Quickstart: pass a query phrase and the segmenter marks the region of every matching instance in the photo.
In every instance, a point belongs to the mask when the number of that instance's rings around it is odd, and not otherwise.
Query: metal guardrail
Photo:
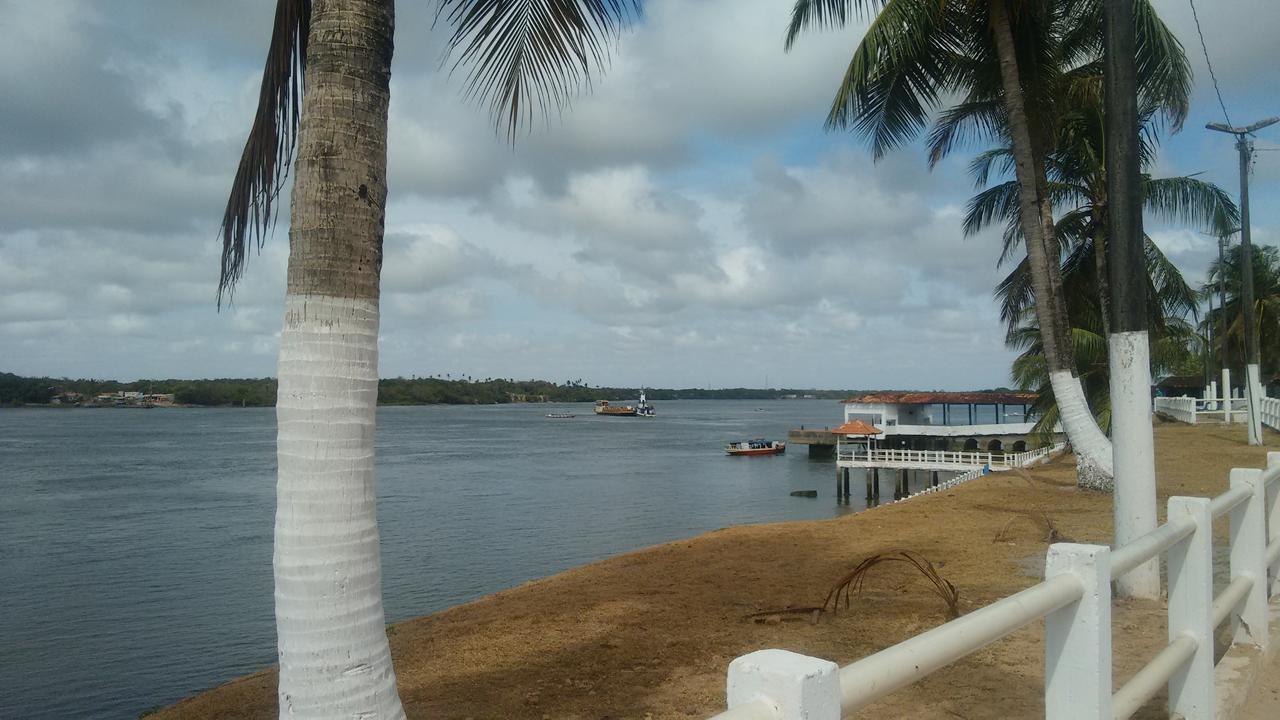
[[[1280,452],[1268,453],[1268,470],[1232,469],[1229,490],[1214,498],[1174,497],[1168,500],[1168,522],[1115,552],[1104,546],[1058,543],[1048,549],[1045,581],[839,669],[834,663],[779,650],[763,650],[735,659],[728,670],[728,709],[713,720],[788,720],[837,718],[853,712],[1041,618],[1045,620],[1045,709],[1050,720],[1108,720],[1128,718],[1166,686],[1170,713],[1192,720],[1212,717],[1215,706],[1213,639],[1216,628],[1231,619],[1234,643],[1268,644],[1267,598],[1280,594]],[[1111,660],[1111,581],[1162,555],[1168,555],[1168,645],[1113,693]],[[1213,591],[1212,522],[1225,514],[1230,519],[1230,583],[1215,598]]]

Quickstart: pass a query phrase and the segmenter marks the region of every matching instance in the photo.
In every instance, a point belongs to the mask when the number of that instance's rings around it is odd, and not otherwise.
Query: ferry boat
[[[785,453],[786,442],[770,441],[762,439],[751,440],[728,443],[725,448],[727,455],[772,455]]]
[[[606,400],[598,400],[594,408],[595,414],[603,416],[620,417],[626,417],[637,416],[637,411],[636,407],[629,405],[624,405],[620,406],[612,405]]]

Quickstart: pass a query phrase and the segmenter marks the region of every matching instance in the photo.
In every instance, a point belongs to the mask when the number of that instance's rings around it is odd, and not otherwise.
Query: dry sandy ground
[[[757,611],[820,604],[834,580],[873,553],[903,547],[923,553],[960,591],[962,611],[974,609],[1034,583],[1052,531],[1062,539],[1106,544],[1112,530],[1110,497],[1076,490],[1070,457],[1033,470],[993,474],[953,490],[831,520],[737,527],[620,556],[527,584],[449,610],[393,626],[389,632],[402,695],[409,718],[544,718],[584,720],[707,717],[723,709],[726,666],[733,657],[762,648],[784,648],[846,664],[946,621],[944,606],[918,574],[899,563],[876,567],[851,609],[819,621],[778,616],[761,623],[744,618]],[[1042,716],[1042,629],[1038,622],[862,712],[864,718],[1005,718]],[[1157,430],[1161,515],[1168,495],[1214,495],[1226,489],[1229,467],[1263,467],[1265,450],[1245,445],[1243,427],[1160,425]],[[155,718],[274,718],[275,671],[267,670],[193,697],[159,713]],[[1131,601],[1117,603],[1114,626],[1117,687],[1165,642],[1164,603]],[[1160,718],[1163,699],[1157,699],[1137,717]],[[1280,436],[1268,433],[1269,450],[1280,448]]]

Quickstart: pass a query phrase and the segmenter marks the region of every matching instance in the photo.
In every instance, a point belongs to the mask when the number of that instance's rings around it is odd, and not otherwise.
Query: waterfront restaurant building
[[[873,392],[852,397],[844,401],[844,422],[861,421],[882,430],[877,444],[884,449],[935,450],[999,453],[1018,453],[1033,449],[1027,438],[1036,421],[1031,409],[1039,396],[1033,393],[1003,391],[987,392],[909,392]]]

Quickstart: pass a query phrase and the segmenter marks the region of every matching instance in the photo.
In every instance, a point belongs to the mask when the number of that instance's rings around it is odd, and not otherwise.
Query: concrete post
[[[1081,599],[1045,617],[1045,720],[1112,720],[1112,671],[1110,549],[1104,546],[1059,543],[1050,546],[1046,562],[1046,579],[1062,574],[1074,574],[1085,587]]]
[[[1221,370],[1222,378],[1222,391],[1224,418],[1224,422],[1228,424],[1232,423],[1230,370],[1225,367]]]
[[[1196,524],[1196,530],[1190,537],[1169,549],[1168,556],[1168,636],[1171,643],[1183,636],[1189,636],[1197,642],[1195,654],[1168,681],[1168,709],[1170,714],[1189,720],[1212,720],[1215,704],[1214,681],[1214,629],[1212,615],[1213,593],[1212,536],[1212,515],[1208,498],[1173,497],[1168,500],[1168,522],[1190,517]]]
[[[1266,502],[1265,521],[1267,528],[1268,547],[1273,543],[1280,542],[1280,481],[1272,483],[1271,487],[1265,491]],[[1270,587],[1269,595],[1280,595],[1280,560],[1269,569]],[[1280,452],[1268,452],[1267,465],[1269,470],[1280,467]]]
[[[1253,583],[1241,607],[1232,612],[1233,643],[1250,643],[1265,649],[1268,643],[1267,573],[1265,561],[1267,533],[1264,518],[1264,490],[1261,480],[1262,470],[1235,468],[1230,472],[1230,485],[1232,489],[1243,486],[1250,489],[1249,499],[1233,508],[1230,514],[1230,574],[1233,581],[1238,577],[1247,576],[1253,578]]]
[[[1218,401],[1218,384],[1216,380],[1215,381],[1211,381],[1209,389],[1209,395],[1208,399],[1213,403],[1208,409],[1215,409]]]
[[[729,666],[727,689],[727,703],[729,710],[760,700],[776,709],[776,716],[782,720],[841,720],[839,667],[835,663],[779,649],[765,649],[736,658]]]

